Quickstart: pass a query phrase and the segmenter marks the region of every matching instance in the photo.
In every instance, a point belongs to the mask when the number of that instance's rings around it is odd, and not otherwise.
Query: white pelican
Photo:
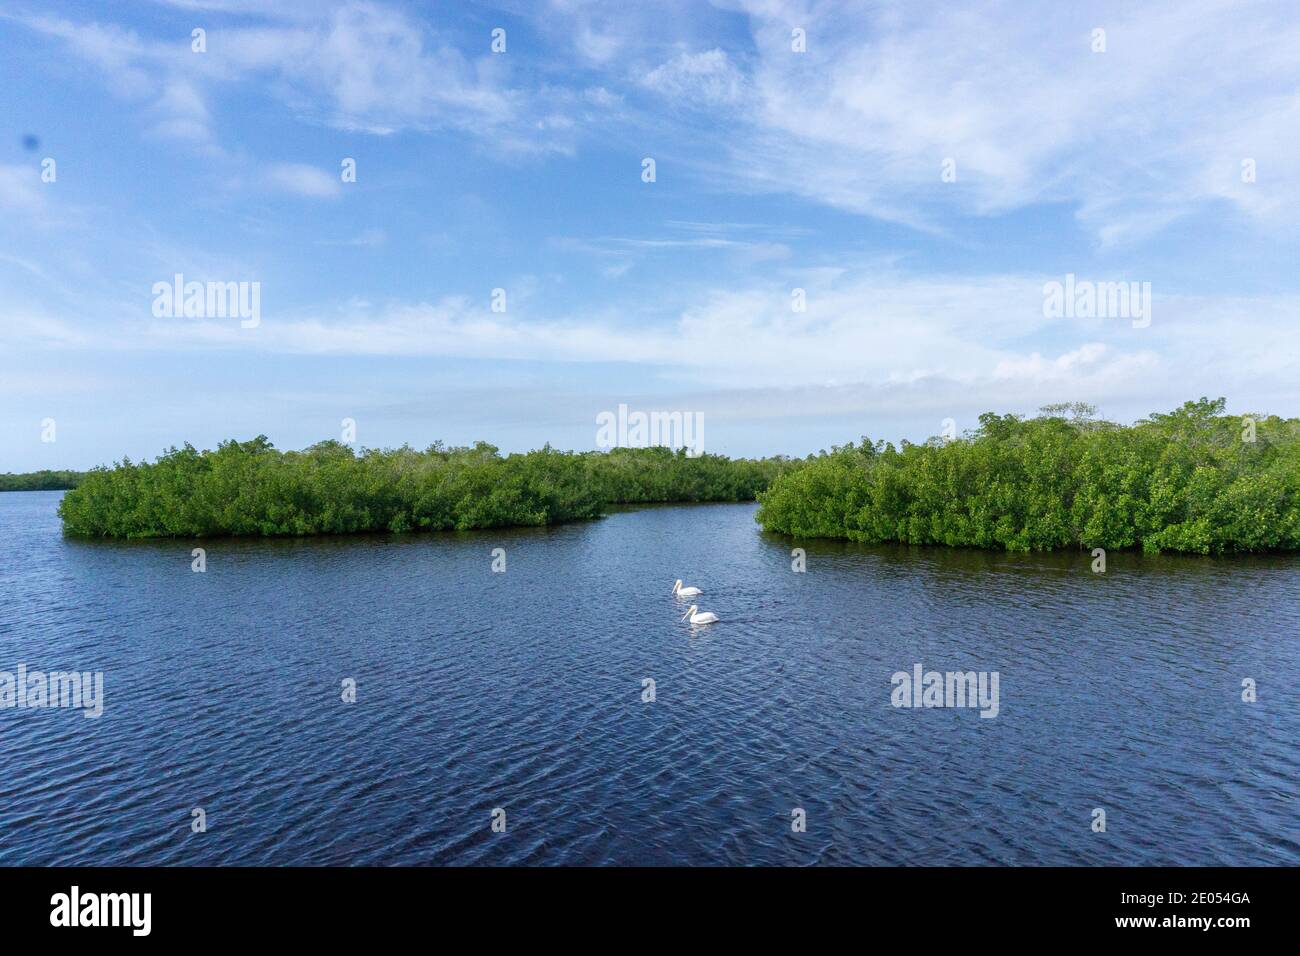
[[[707,624],[717,622],[719,619],[716,614],[710,612],[698,613],[698,605],[692,605],[687,610],[685,615],[681,619],[685,620],[689,617],[691,624]]]
[[[687,587],[683,587],[683,583],[681,579],[677,579],[674,585],[672,593],[678,597],[693,597],[702,593],[701,589],[693,586]]]

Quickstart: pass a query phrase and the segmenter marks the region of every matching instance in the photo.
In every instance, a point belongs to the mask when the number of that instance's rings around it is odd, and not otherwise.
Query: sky
[[[1047,402],[1084,401],[1124,423],[1203,395],[1227,397],[1229,412],[1299,415],[1300,12],[1290,3],[1196,0],[1174,3],[679,2],[329,2],[325,0],[123,0],[117,3],[0,1],[0,471],[86,467],[264,434],[283,449],[339,437],[350,418],[360,447],[491,442],[506,450],[596,447],[598,414],[619,408],[689,412],[704,419],[705,450],[732,455],[805,454],[866,436],[895,441],[975,428],[980,412],[1032,414]],[[261,306],[255,327],[229,316],[160,313],[156,283],[256,282]],[[1045,288],[1071,283],[1134,283],[1151,291],[1148,316],[1050,314]]]

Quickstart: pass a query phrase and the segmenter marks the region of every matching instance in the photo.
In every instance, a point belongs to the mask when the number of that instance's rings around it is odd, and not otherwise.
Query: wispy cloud
[[[670,303],[620,302],[576,316],[556,313],[525,292],[508,313],[492,313],[485,303],[454,295],[434,302],[371,303],[355,299],[319,309],[264,309],[262,326],[252,331],[226,320],[163,319],[123,315],[96,332],[115,348],[201,348],[304,355],[413,356],[561,363],[630,363],[656,368],[664,380],[743,390],[757,383],[784,388],[907,385],[925,381],[963,383],[972,393],[1001,392],[1015,384],[1072,395],[1132,392],[1156,388],[1174,391],[1210,376],[1251,387],[1283,387],[1300,373],[1300,347],[1279,336],[1300,304],[1295,298],[1157,297],[1153,323],[1144,329],[1118,319],[1070,320],[1043,317],[1041,276],[958,277],[916,276],[889,272],[821,270],[739,288],[690,288]],[[48,326],[52,345],[88,345],[87,334],[73,340],[63,326]],[[791,283],[805,282],[806,312],[792,308]],[[21,333],[30,340],[44,334],[28,325]]]
[[[0,262],[6,263],[16,266],[37,277],[44,280],[49,278],[47,273],[36,263],[27,258],[0,253]]]
[[[335,198],[341,193],[341,180],[339,176],[330,174],[310,165],[295,163],[274,164],[268,168],[265,175],[266,181],[271,188],[310,198]]]
[[[727,161],[696,165],[711,172],[715,188],[789,193],[848,211],[935,230],[951,214],[995,215],[1038,203],[1071,203],[1095,238],[1108,245],[1149,238],[1191,212],[1223,200],[1274,229],[1286,225],[1300,203],[1300,170],[1289,159],[1289,146],[1300,134],[1300,63],[1287,52],[1300,44],[1300,23],[1287,3],[1255,3],[1247,16],[1233,0],[1198,0],[1175,8],[1106,2],[1029,18],[1012,5],[992,3],[954,8],[942,4],[739,0],[734,5],[748,20],[752,46],[742,57],[716,47],[701,29],[693,47],[631,71],[680,111],[708,107],[702,133],[727,152]],[[632,16],[610,45],[650,55],[631,33],[642,25]],[[1254,159],[1262,173],[1254,184],[1241,180],[1242,160]],[[791,30],[806,30],[806,52],[792,50]],[[577,6],[569,12],[575,24],[590,23],[590,10]],[[1104,52],[1094,52],[1096,29],[1104,30]],[[943,181],[944,162],[951,161],[956,181]]]
[[[30,166],[16,164],[0,165],[0,208],[13,211],[34,212],[43,208],[45,204],[45,196],[42,191],[39,165],[34,163]]]
[[[522,138],[530,126],[523,121],[513,129],[522,95],[507,88],[490,62],[477,62],[463,54],[428,25],[399,10],[372,3],[351,2],[254,8],[242,3],[191,3],[175,5],[216,14],[258,13],[263,22],[253,26],[206,23],[206,51],[192,52],[188,37],[144,38],[136,31],[57,18],[9,16],[29,29],[63,40],[72,51],[101,69],[119,96],[150,100],[163,116],[156,128],[185,140],[205,140],[210,133],[204,89],[241,83],[257,84],[279,96],[284,105],[307,119],[342,128],[380,134],[412,129],[454,128],[471,133],[500,128]]]
[[[732,64],[726,52],[718,48],[696,53],[684,52],[648,72],[641,81],[644,86],[664,96],[672,98],[680,105],[706,108],[738,103],[742,99],[744,78],[740,70]]]

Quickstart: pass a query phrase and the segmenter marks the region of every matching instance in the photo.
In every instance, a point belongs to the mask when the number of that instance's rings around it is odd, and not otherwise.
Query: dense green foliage
[[[1204,553],[1300,548],[1300,420],[1222,414],[1225,402],[1202,399],[1167,414],[1155,414],[1128,427],[1091,419],[1092,408],[1082,405],[1049,406],[1038,419],[982,414],[979,429],[961,439],[894,446],[867,440],[810,458],[802,467],[778,478],[760,497],[757,518],[765,529],[808,537],[980,547],[1022,551],[1072,547],[1132,548]]]
[[[751,500],[782,470],[793,466],[787,459],[732,460],[710,454],[694,458],[665,448],[617,449],[607,453],[566,453],[547,448],[523,454],[500,455],[495,447],[481,442],[470,448],[444,448],[440,442],[421,452],[408,447],[354,453],[348,446],[329,440],[300,452],[279,452],[263,436],[248,442],[226,441],[217,450],[200,452],[189,446],[174,448],[151,464],[124,462],[87,473],[77,488],[65,495],[59,511],[66,531],[76,534],[119,537],[274,535],[483,528],[543,524],[599,516],[607,503]]]
[[[84,476],[83,472],[42,470],[30,473],[0,473],[0,492],[12,491],[61,490],[74,488]]]
[[[752,459],[729,459],[723,456],[703,454],[693,459],[665,448],[630,449],[616,448],[606,453],[590,452],[581,455],[588,472],[588,478],[603,501],[612,503],[689,502],[720,501],[752,501],[779,474],[800,464],[784,458]]]

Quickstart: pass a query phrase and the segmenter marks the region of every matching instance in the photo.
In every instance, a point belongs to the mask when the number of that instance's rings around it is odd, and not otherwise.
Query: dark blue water
[[[207,573],[191,572],[191,542],[102,543],[63,539],[55,515],[58,493],[0,494],[0,669],[103,671],[106,709],[97,721],[68,709],[0,709],[0,864],[995,864],[1300,864],[1300,557],[1212,560],[1111,554],[1106,575],[1091,574],[1088,556],[1039,556],[807,543],[808,572],[792,573],[789,541],[760,532],[750,505],[656,507],[552,529],[450,535],[277,541],[207,541]],[[918,663],[937,670],[998,671],[1000,714],[987,720],[971,709],[894,709],[889,677]],[[676,576],[707,590],[700,604],[723,622],[692,630],[669,592]],[[342,679],[357,680],[357,703],[341,702]],[[208,832],[191,833],[192,809],[205,810]],[[807,811],[807,833],[791,832],[794,807]],[[1240,700],[1244,677],[1258,683],[1256,703]],[[495,547],[506,549],[507,572],[490,571]],[[506,832],[491,832],[492,809],[505,809]],[[655,679],[657,701],[641,702],[644,677]],[[1096,807],[1107,811],[1106,833],[1090,829]]]

